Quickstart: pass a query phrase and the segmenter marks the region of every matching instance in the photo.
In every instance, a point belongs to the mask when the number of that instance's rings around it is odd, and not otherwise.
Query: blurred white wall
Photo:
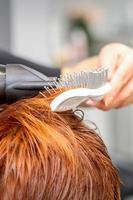
[[[11,26],[10,15],[11,14],[10,11],[11,11],[10,6],[10,0],[2,0],[4,1],[0,1],[0,49],[7,50],[11,49],[10,48],[10,40],[11,42],[10,38],[11,40],[10,36],[11,32],[10,27],[11,29],[10,24]]]
[[[58,15],[55,10],[52,10],[50,1],[44,0],[22,0],[24,1],[18,0],[13,0],[12,3],[12,43],[11,48],[14,53],[33,60],[38,62],[47,64],[51,64],[51,56],[55,50],[56,49],[60,48],[61,38],[62,27],[61,24],[62,23],[61,19]]]
[[[124,157],[126,158],[126,155],[128,159],[128,156],[132,158],[133,160],[133,106],[128,106],[128,107],[121,109],[117,110],[116,113],[116,118],[116,137],[115,136],[116,143],[116,151]]]

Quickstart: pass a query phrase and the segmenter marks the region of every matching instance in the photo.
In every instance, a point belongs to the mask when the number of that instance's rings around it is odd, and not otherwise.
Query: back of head
[[[5,200],[68,200],[119,200],[119,181],[116,169],[114,167],[103,142],[99,136],[93,131],[89,130],[72,112],[56,113],[51,112],[49,105],[49,100],[40,96],[29,99],[19,101],[7,107],[4,111],[0,113],[0,199]]]

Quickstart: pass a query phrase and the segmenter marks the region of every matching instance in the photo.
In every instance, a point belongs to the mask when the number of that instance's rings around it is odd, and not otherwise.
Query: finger
[[[125,89],[122,89],[120,93],[117,97],[117,98],[113,100],[113,103],[107,106],[105,105],[104,101],[96,102],[92,102],[92,105],[102,110],[107,111],[114,108],[120,108],[128,105],[132,103],[133,103],[133,77],[127,84],[124,88]]]
[[[89,99],[86,103],[86,105],[97,108],[101,110],[106,111],[110,109],[109,107],[106,107],[103,101],[98,102],[90,100]]]
[[[105,66],[109,67],[109,79],[111,79],[111,78],[115,72],[116,70],[120,65],[124,57],[126,56],[127,52],[131,50],[130,48],[122,44],[117,43],[113,43],[113,44],[106,45],[101,51],[99,56],[99,60],[100,60],[102,66]]]
[[[122,103],[115,107],[116,109],[124,107],[129,105],[133,103],[133,94],[132,96],[127,99],[127,100],[122,102]]]
[[[109,50],[103,49],[100,54],[99,57],[99,62],[102,67],[108,67],[109,69],[109,73],[108,75],[109,81],[112,76],[113,71],[115,71],[117,67],[118,57],[117,53],[111,49]]]
[[[112,103],[114,103],[111,101],[113,101],[120,91],[126,84],[130,79],[131,77],[132,79],[133,73],[133,60],[129,61],[127,58],[124,62],[119,68],[116,72],[112,80],[111,79],[111,84],[112,90],[106,95],[104,99],[106,106],[107,106]]]
[[[113,107],[112,106],[116,108],[119,108],[127,105],[131,103],[133,103],[133,77],[127,84],[120,92],[120,93],[117,97],[116,102],[114,99],[114,103],[111,105],[109,106]]]
[[[97,105],[98,102],[90,99],[86,101],[86,105],[91,106],[93,106]]]

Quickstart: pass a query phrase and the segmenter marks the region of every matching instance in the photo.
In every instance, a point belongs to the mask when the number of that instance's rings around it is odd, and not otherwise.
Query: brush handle
[[[111,89],[111,87],[109,83],[106,83],[106,84],[99,88],[95,89],[81,88],[73,89],[66,91],[62,93],[53,100],[50,106],[51,106],[52,111],[55,111],[60,112],[68,110],[72,110],[79,106],[82,103],[86,101],[91,98],[93,100],[98,100],[98,101],[102,99],[104,95],[110,91]]]

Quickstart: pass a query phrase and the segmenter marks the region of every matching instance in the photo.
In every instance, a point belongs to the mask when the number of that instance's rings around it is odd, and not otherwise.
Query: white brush
[[[99,69],[87,72],[83,72],[70,74],[65,75],[67,76],[62,77],[57,81],[55,81],[55,86],[61,90],[61,89],[66,90],[63,92],[54,99],[51,103],[51,110],[55,112],[61,112],[69,110],[73,110],[77,108],[80,104],[90,99],[98,101],[102,99],[105,94],[110,91],[111,87],[109,83],[107,82],[108,74],[108,69],[102,68]]]

